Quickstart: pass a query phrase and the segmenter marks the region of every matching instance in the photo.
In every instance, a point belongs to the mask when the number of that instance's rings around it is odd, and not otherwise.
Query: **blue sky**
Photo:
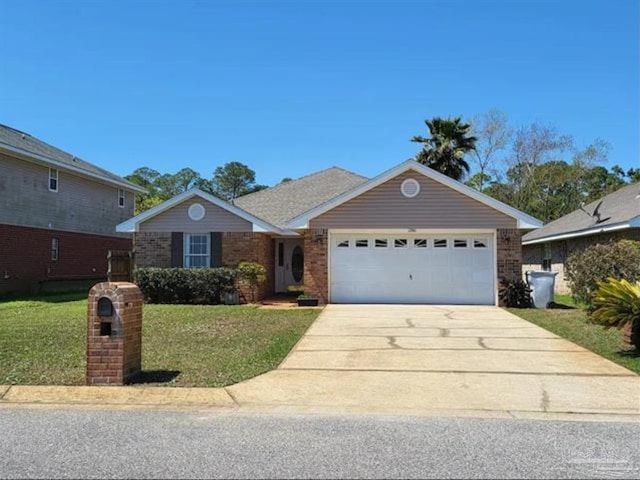
[[[166,172],[189,166],[209,177],[216,166],[235,159],[256,169],[259,183],[273,184],[286,176],[295,177],[334,165],[372,176],[416,154],[416,145],[408,141],[413,135],[426,133],[423,120],[433,116],[472,115],[495,107],[506,112],[515,126],[539,120],[574,136],[579,146],[601,137],[612,144],[609,166],[640,167],[639,150],[638,0],[487,1],[343,2],[199,1],[1,1],[0,122],[26,131],[68,151],[122,175],[144,165]]]

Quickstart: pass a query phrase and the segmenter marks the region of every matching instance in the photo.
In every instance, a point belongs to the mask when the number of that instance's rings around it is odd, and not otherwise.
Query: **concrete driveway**
[[[351,411],[389,413],[467,412],[514,415],[565,413],[640,414],[640,377],[608,360],[496,307],[462,306],[369,305],[329,305],[277,370],[226,389],[240,406],[296,407],[306,411]]]

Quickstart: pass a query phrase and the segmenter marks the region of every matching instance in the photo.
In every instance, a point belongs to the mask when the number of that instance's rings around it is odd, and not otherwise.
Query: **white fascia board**
[[[310,220],[360,195],[380,185],[409,170],[413,170],[421,174],[455,190],[517,220],[517,228],[524,229],[535,229],[544,226],[541,221],[525,213],[446,176],[413,160],[408,160],[386,171],[361,185],[334,198],[294,218],[287,223],[286,228],[307,228]]]
[[[99,182],[117,186],[122,189],[132,191],[139,193],[147,193],[147,190],[142,187],[133,184],[122,182],[106,177],[100,175],[50,158],[43,155],[33,153],[5,144],[0,144],[0,150],[3,150],[12,155],[17,155],[21,158],[45,164],[49,166],[53,166],[60,170],[66,170],[82,176],[90,178]]]
[[[571,232],[563,234],[558,234],[522,242],[522,245],[530,245],[550,242],[586,236],[631,228],[636,228],[640,227],[640,215],[628,222],[620,223],[602,227],[597,227],[579,231]]]
[[[154,217],[171,208],[193,197],[199,197],[251,223],[253,232],[284,234],[283,230],[258,218],[230,203],[196,188],[193,188],[182,193],[116,226],[116,232],[132,233],[139,231],[139,224]]]

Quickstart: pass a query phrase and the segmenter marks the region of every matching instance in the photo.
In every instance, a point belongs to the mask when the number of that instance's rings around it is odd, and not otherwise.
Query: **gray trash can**
[[[554,294],[555,278],[558,272],[540,271],[527,271],[526,276],[527,282],[532,291],[531,294],[532,300],[535,308],[547,308],[550,303],[554,301]]]

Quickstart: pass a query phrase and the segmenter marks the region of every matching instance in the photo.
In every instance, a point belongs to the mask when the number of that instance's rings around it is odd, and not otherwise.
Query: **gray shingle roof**
[[[593,213],[598,204],[602,201],[599,211],[601,221],[597,222],[596,218],[591,216],[579,209],[564,216],[546,225],[523,236],[523,242],[543,239],[548,237],[570,233],[577,233],[582,231],[624,223],[640,215],[640,201],[637,197],[640,193],[640,183],[636,183],[624,187],[606,196],[600,200],[592,202],[583,208],[588,212]]]
[[[93,176],[97,176],[107,181],[131,186],[135,191],[141,188],[110,172],[44,142],[26,133],[5,125],[0,124],[0,147],[5,146],[12,147],[20,150],[26,154],[35,154],[60,163],[67,165],[73,169],[79,169],[88,173]]]
[[[353,188],[367,181],[367,178],[337,167],[332,167],[325,170],[305,176],[295,180],[279,184],[271,188],[259,191],[236,199],[234,203],[239,207],[256,216],[270,223],[282,228],[287,221]]]

